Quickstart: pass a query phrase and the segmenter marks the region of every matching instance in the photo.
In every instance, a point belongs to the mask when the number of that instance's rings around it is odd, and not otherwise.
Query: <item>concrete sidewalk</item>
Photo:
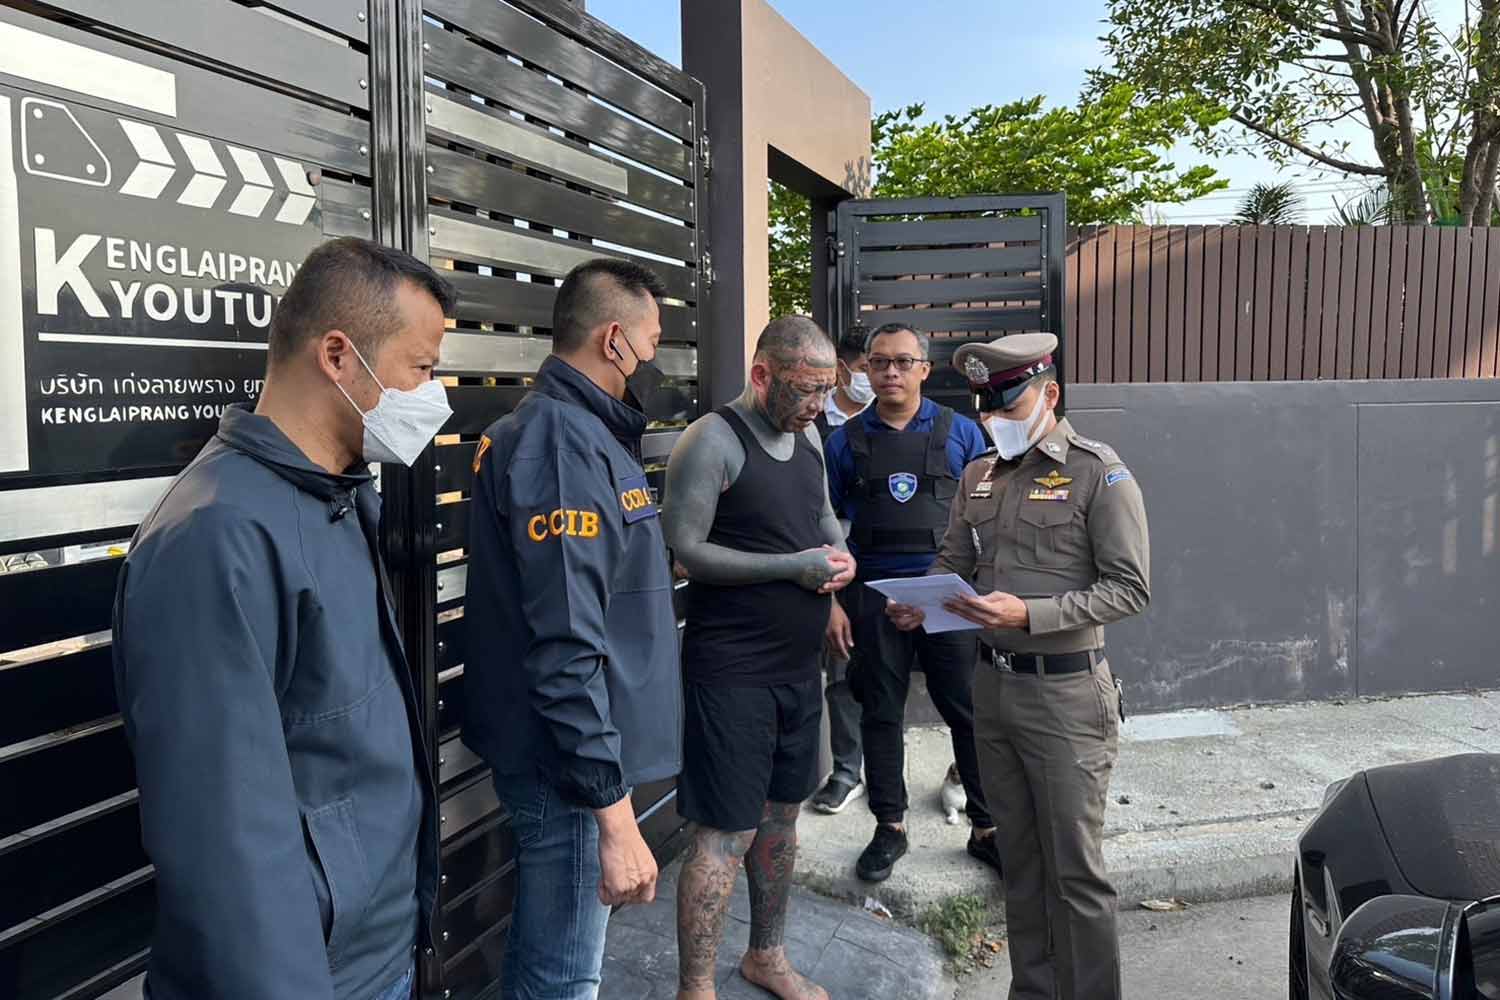
[[[1107,813],[1105,855],[1125,908],[1145,899],[1176,896],[1195,902],[1265,895],[1289,890],[1294,840],[1318,807],[1327,784],[1367,767],[1477,751],[1500,752],[1500,692],[1188,712],[1131,718],[1125,725]],[[901,917],[910,918],[945,898],[973,892],[1001,902],[1001,883],[963,851],[968,827],[945,825],[937,793],[953,752],[947,732],[939,727],[921,727],[907,732],[907,781],[912,804],[907,820],[913,848],[888,881],[871,887],[854,876],[854,864],[873,832],[874,822],[863,799],[852,803],[841,816],[828,817],[805,808],[800,826],[798,881],[818,892],[855,902],[873,895]]]

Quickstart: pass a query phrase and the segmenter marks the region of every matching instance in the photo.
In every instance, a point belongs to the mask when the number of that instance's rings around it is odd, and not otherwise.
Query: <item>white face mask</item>
[[[875,392],[871,384],[868,374],[864,372],[851,372],[850,382],[845,388],[846,394],[855,402],[863,405],[868,404],[875,399]]]
[[[363,457],[366,462],[395,462],[409,467],[433,439],[452,413],[443,384],[434,378],[414,390],[405,391],[385,388],[355,346],[350,342],[355,354],[382,392],[376,406],[368,411],[362,411],[340,384],[337,388],[363,418]]]
[[[1031,415],[1023,420],[1014,420],[996,416],[986,419],[985,425],[995,443],[1001,458],[1008,461],[1025,453],[1035,443],[1034,436],[1047,409],[1044,405],[1045,393],[1041,392],[1038,396]]]

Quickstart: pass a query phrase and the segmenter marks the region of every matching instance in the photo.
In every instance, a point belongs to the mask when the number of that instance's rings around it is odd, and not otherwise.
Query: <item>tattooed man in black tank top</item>
[[[832,606],[829,595],[852,581],[855,567],[827,494],[820,443],[812,426],[835,382],[835,346],[814,321],[790,316],[770,323],[757,342],[749,383],[742,397],[691,425],[677,444],[668,465],[663,521],[667,542],[692,579],[682,661],[686,680],[685,769],[679,783],[678,811],[697,825],[678,883],[679,1000],[713,1000],[714,972],[731,890],[742,862],[749,877],[752,918],[750,946],[740,966],[744,978],[786,1000],[827,1000],[827,992],[790,968],[783,941],[800,803],[816,789],[822,703],[819,651]]]

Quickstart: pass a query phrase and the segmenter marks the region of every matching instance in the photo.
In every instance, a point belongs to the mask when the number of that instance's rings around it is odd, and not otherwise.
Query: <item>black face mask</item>
[[[616,362],[616,367],[626,379],[626,393],[624,402],[654,420],[668,420],[673,418],[678,408],[675,404],[673,391],[661,389],[666,377],[653,361],[643,361],[627,338],[623,338],[636,360],[636,369],[627,376]],[[623,356],[615,346],[615,354],[623,361]]]

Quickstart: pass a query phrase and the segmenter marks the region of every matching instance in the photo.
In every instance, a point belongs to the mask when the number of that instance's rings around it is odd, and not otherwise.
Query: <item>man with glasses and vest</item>
[[[812,808],[826,814],[836,814],[866,793],[862,777],[863,758],[860,733],[861,713],[850,689],[848,679],[854,650],[851,637],[843,630],[836,634],[830,631],[824,655],[824,669],[827,681],[824,693],[828,710],[833,769],[826,782],[810,801]],[[837,368],[837,387],[827,397],[823,410],[816,418],[815,424],[824,445],[834,431],[864,411],[876,397],[869,376],[866,349],[869,331],[863,324],[853,324],[836,344]],[[840,524],[847,535],[849,524],[844,519]]]
[[[1006,863],[1005,890],[1013,1000],[1117,1000],[1122,996],[1115,917],[1116,899],[1101,855],[1107,788],[1119,745],[1120,699],[1103,650],[1104,626],[1142,612],[1149,602],[1149,542],[1141,492],[1129,469],[1110,446],[1080,435],[1055,412],[1061,393],[1053,363],[1057,337],[1039,332],[960,347],[953,362],[973,386],[978,410],[997,445],[997,453],[967,467],[933,573],[954,573],[971,581],[979,596],[953,599],[946,607],[981,628],[981,662],[974,680],[975,730],[985,787],[993,800],[1006,803],[998,834]],[[916,631],[924,618],[915,608],[892,603],[887,611],[897,628]]]
[[[850,520],[849,549],[858,562],[858,577],[848,590],[843,608],[834,606],[829,632],[851,636],[858,655],[850,684],[862,710],[861,727],[869,805],[878,823],[872,840],[857,862],[857,875],[867,881],[884,881],[910,846],[903,820],[909,802],[904,777],[904,713],[913,665],[920,662],[931,701],[951,731],[955,760],[967,797],[966,809],[973,828],[968,845],[969,854],[1000,871],[1000,858],[980,781],[973,729],[972,685],[977,648],[974,632],[901,631],[886,615],[886,598],[866,585],[868,580],[925,575],[936,558],[963,469],[989,449],[982,432],[972,420],[922,397],[921,387],[931,371],[928,336],[899,324],[887,324],[871,332],[866,353],[877,401],[830,436],[826,448],[831,501],[839,515]]]

